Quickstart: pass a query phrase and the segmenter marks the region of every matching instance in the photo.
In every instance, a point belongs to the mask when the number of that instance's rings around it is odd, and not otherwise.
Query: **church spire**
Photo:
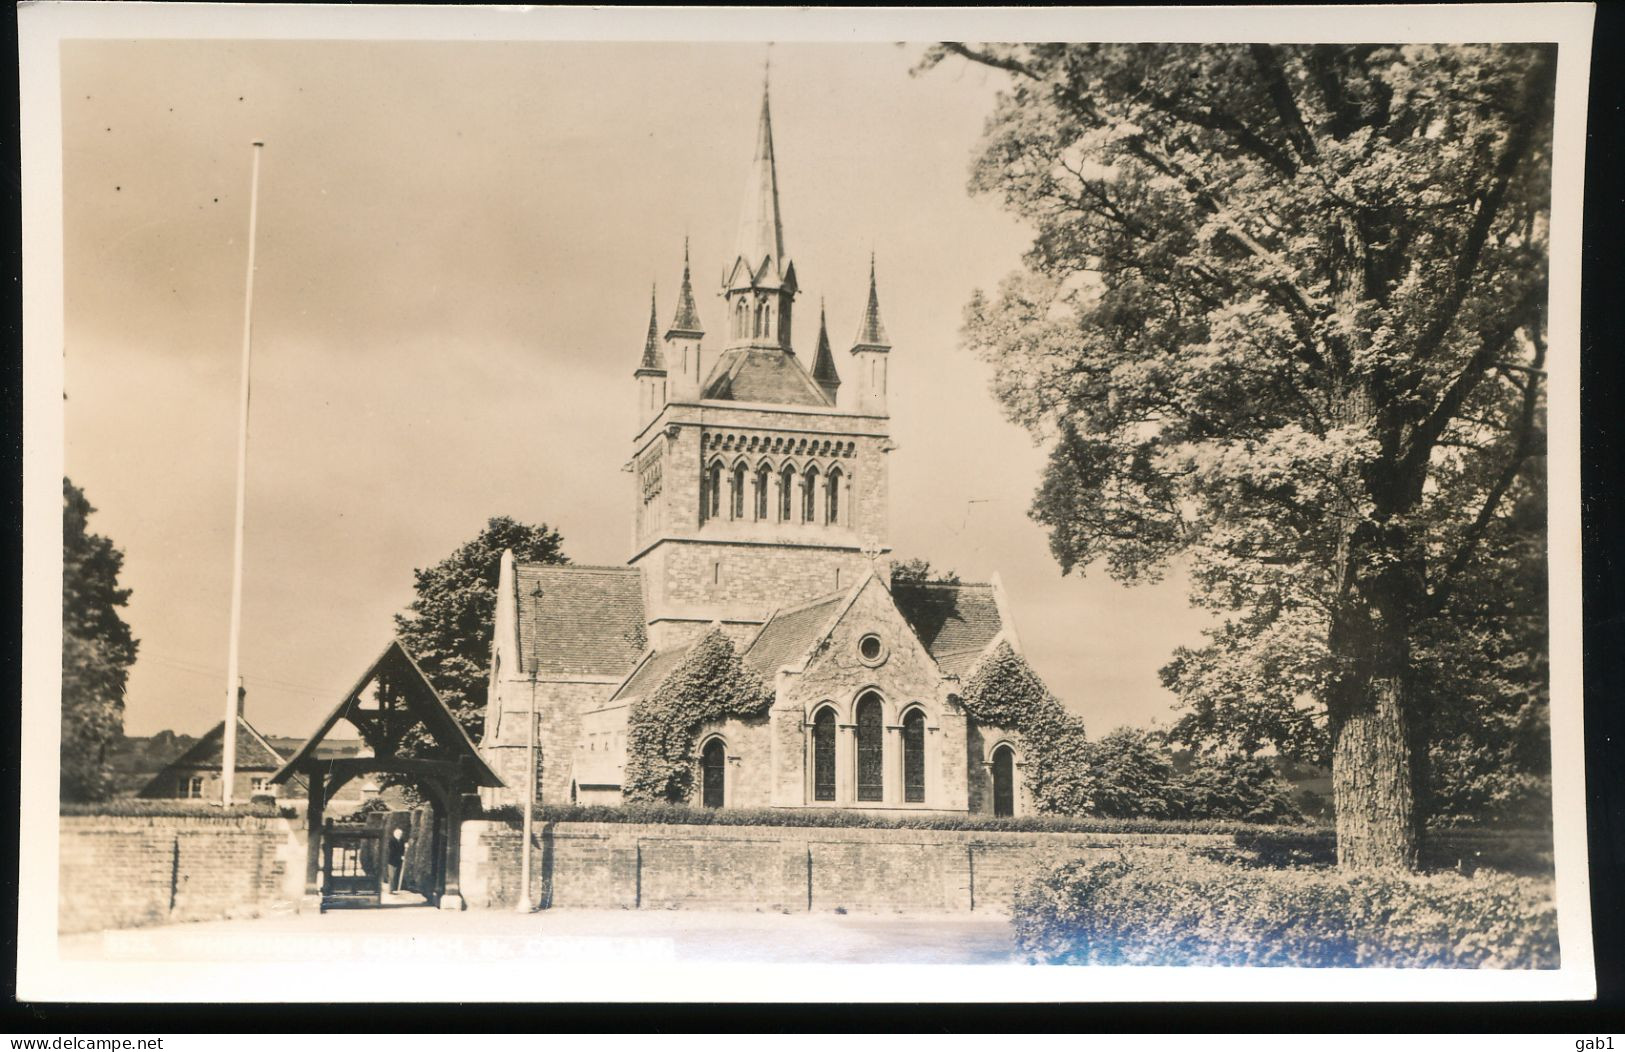
[[[757,141],[747,179],[742,207],[737,252],[749,269],[753,278],[764,284],[777,285],[785,267],[782,225],[780,216],[768,88],[765,78],[759,118]],[[760,272],[765,259],[770,261],[767,273]]]
[[[634,375],[657,374],[664,375],[666,371],[664,357],[660,349],[655,290],[654,286],[651,286],[651,311],[643,356]]]
[[[821,300],[820,309],[820,326],[815,359],[812,374],[814,379],[824,391],[832,404],[836,403],[836,394],[841,382],[837,372],[829,341],[825,319],[824,306]]]
[[[667,333],[668,338],[674,336],[687,336],[698,337],[703,335],[703,329],[699,320],[691,286],[688,240],[685,236],[684,255],[684,270],[676,313]]]
[[[854,352],[861,350],[890,351],[890,345],[880,316],[875,273],[875,262],[872,253],[868,302],[860,328],[852,348]]]

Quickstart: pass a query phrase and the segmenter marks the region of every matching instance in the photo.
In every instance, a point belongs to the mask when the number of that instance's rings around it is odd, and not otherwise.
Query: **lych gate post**
[[[308,787],[307,812],[307,851],[304,895],[299,908],[301,912],[311,911],[320,912],[322,904],[322,892],[320,884],[321,859],[320,855],[321,833],[325,803],[325,779],[319,771],[311,770],[306,773]]]
[[[439,908],[445,910],[461,910],[466,907],[460,891],[460,848],[463,805],[463,792],[460,785],[454,784],[446,791],[446,805],[444,857],[445,861],[444,880],[444,890],[439,903]]]

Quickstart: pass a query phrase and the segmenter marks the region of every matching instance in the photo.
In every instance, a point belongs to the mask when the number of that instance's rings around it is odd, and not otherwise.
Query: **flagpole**
[[[241,618],[247,450],[250,393],[251,340],[257,222],[257,203],[261,154],[264,141],[253,142],[246,285],[241,364],[232,586],[222,749],[222,807],[230,807],[233,801],[239,697],[239,642]]]

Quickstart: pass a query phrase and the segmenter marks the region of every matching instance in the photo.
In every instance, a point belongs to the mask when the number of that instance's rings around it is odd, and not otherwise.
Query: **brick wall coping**
[[[550,821],[535,823],[534,833],[558,836],[604,838],[617,836],[656,839],[691,839],[822,842],[939,843],[945,841],[1071,846],[1080,843],[1117,845],[1216,846],[1233,844],[1233,833],[1023,831],[953,829],[739,825],[712,825],[663,823],[575,822]],[[475,835],[520,836],[521,830],[501,821],[466,821],[465,828]]]
[[[62,815],[58,817],[62,827],[82,832],[99,828],[125,829],[185,827],[271,831],[281,832],[303,827],[303,820],[280,817],[252,816],[202,815]]]

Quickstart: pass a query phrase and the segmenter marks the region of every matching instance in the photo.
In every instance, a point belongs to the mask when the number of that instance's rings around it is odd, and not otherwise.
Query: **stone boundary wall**
[[[531,901],[552,908],[698,909],[800,912],[811,911],[1008,911],[1016,882],[1042,861],[1058,856],[1111,855],[1123,848],[1168,852],[1170,864],[1197,848],[1230,846],[1234,837],[1218,834],[1030,833],[947,830],[588,823],[538,823],[533,833]],[[522,832],[501,822],[468,822],[463,827],[462,890],[470,908],[506,908],[515,904],[520,881]]]
[[[256,915],[276,908],[291,909],[302,892],[306,849],[303,823],[283,818],[192,816],[61,816],[60,821],[58,931],[62,934],[174,922]]]

